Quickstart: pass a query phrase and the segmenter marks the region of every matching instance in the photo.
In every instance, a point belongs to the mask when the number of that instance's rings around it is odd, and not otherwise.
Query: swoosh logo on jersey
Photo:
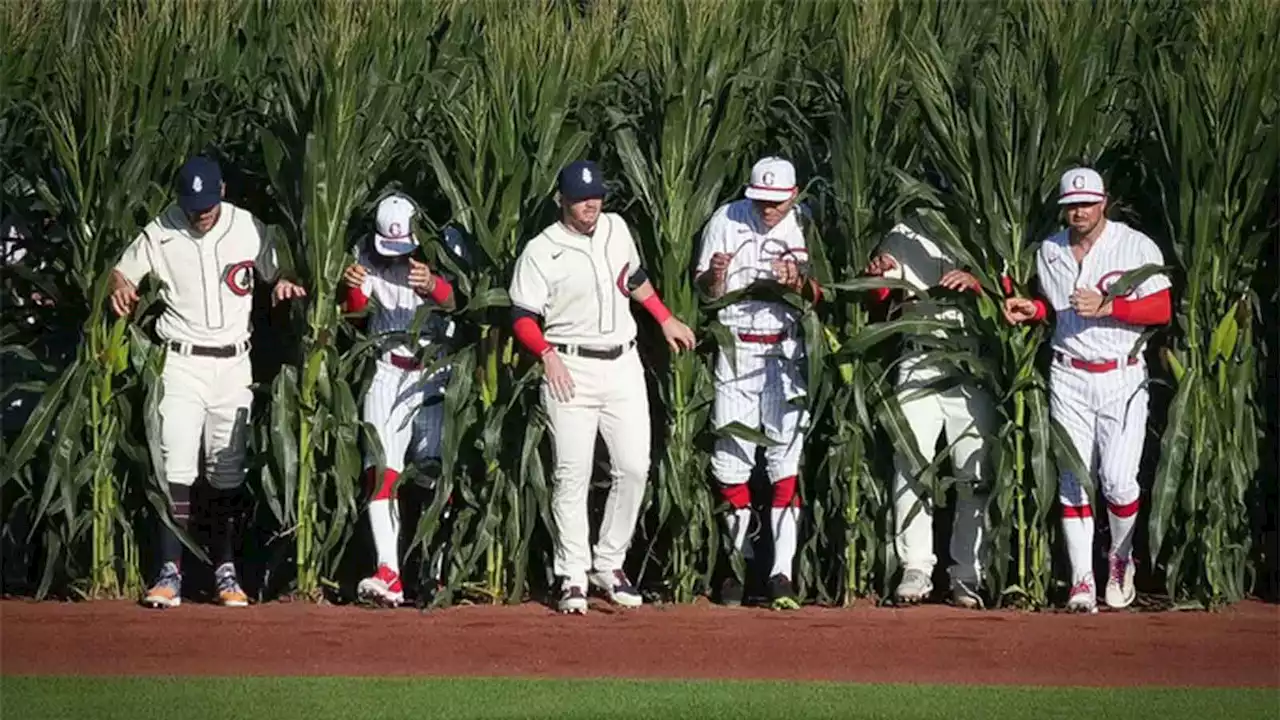
[[[562,255],[564,251],[562,249],[561,251],[555,252],[551,254],[550,258],[553,260],[557,259]]]

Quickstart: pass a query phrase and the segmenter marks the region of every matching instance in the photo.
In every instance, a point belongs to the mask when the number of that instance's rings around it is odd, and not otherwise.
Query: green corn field
[[[255,398],[249,481],[255,512],[242,552],[245,582],[259,600],[343,601],[371,564],[360,460],[370,434],[358,413],[373,368],[373,340],[341,312],[340,275],[372,228],[371,208],[393,188],[409,193],[421,205],[421,237],[462,236],[469,255],[455,262],[431,239],[426,250],[457,276],[459,341],[451,348],[442,465],[401,545],[422,567],[443,559],[446,585],[432,603],[516,603],[541,596],[551,582],[550,453],[537,392],[538,368],[511,339],[507,287],[521,245],[554,218],[555,173],[574,158],[597,159],[611,188],[605,209],[628,218],[653,282],[671,310],[699,334],[698,352],[671,357],[651,319],[638,314],[651,398],[654,445],[650,485],[627,569],[652,600],[691,603],[740,566],[722,538],[722,504],[710,478],[712,354],[731,339],[692,283],[701,229],[719,204],[740,197],[751,163],[767,153],[791,158],[800,172],[803,221],[825,298],[802,308],[811,389],[796,586],[806,601],[839,606],[886,595],[896,578],[890,483],[898,448],[941,509],[955,493],[949,463],[915,452],[892,387],[901,341],[930,335],[930,321],[871,315],[867,291],[894,282],[858,276],[894,224],[917,218],[983,282],[982,297],[934,296],[964,313],[977,343],[936,344],[931,352],[996,398],[999,417],[984,555],[987,593],[996,605],[1043,609],[1061,601],[1068,574],[1058,526],[1057,471],[1078,461],[1048,414],[1047,327],[1011,328],[999,318],[1003,275],[1022,293],[1034,287],[1036,244],[1062,225],[1054,199],[1061,172],[1080,163],[1100,169],[1114,198],[1111,210],[1158,241],[1174,281],[1174,322],[1150,336],[1152,409],[1142,473],[1139,588],[1167,606],[1213,607],[1276,591],[1280,486],[1280,262],[1280,4],[1250,0],[1159,2],[817,0],[494,0],[42,2],[0,4],[0,217],[21,220],[31,240],[22,261],[5,261],[0,387],[5,411],[0,480],[4,592],[42,597],[137,598],[152,572],[157,528],[170,521],[151,423],[162,359],[148,332],[159,307],[145,285],[141,321],[117,320],[106,304],[111,268],[142,225],[169,203],[174,172],[189,155],[205,151],[223,165],[229,200],[251,210],[276,233],[285,274],[308,288],[307,299],[272,308],[261,290],[255,313]],[[946,509],[936,511],[939,557],[946,557]],[[203,560],[197,524],[182,540]]]

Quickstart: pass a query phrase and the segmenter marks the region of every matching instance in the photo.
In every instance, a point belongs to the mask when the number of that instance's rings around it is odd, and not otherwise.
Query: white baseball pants
[[[1144,384],[1147,374],[1144,364],[1123,365],[1106,372],[1095,372],[1070,366],[1055,355],[1050,374],[1050,413],[1065,430],[1085,467],[1099,474],[1102,496],[1112,506],[1127,506],[1138,500],[1140,493],[1137,477],[1141,460],[1148,416],[1148,392]],[[1059,497],[1064,507],[1081,507],[1090,504],[1078,477],[1069,471],[1060,474]]]
[[[163,395],[159,404],[161,455],[165,482],[191,487],[199,474],[201,459],[209,482],[213,488],[228,490],[240,487],[246,474],[244,464],[250,421],[252,371],[248,351],[230,359],[188,355],[169,349],[166,354],[162,378]]]
[[[428,377],[425,370],[402,369],[381,356],[377,361],[375,374],[363,400],[363,419],[374,427],[383,451],[384,468],[401,473],[406,464],[419,463],[431,458],[439,458],[444,418],[443,394],[450,378],[450,368],[440,367]],[[379,459],[370,452],[365,453],[364,468],[377,467]]]
[[[555,484],[552,494],[552,507],[557,533],[554,566],[555,574],[585,588],[588,573],[593,570],[604,572],[622,568],[632,539],[643,498],[650,464],[650,420],[647,387],[639,354],[634,347],[614,360],[581,357],[565,353],[560,354],[574,382],[574,395],[568,402],[557,402],[544,381],[542,394],[553,442]],[[603,437],[611,460],[612,483],[594,550],[590,545],[588,495],[594,462],[597,434]]]
[[[939,391],[920,392],[919,388],[945,375],[946,370],[907,359],[899,367],[897,390],[903,413],[913,434],[917,449],[926,460],[934,459],[940,432],[951,451],[951,459],[957,482],[957,491],[950,544],[951,565],[949,571],[952,582],[979,583],[982,576],[980,551],[984,537],[985,493],[969,492],[989,476],[987,439],[995,433],[996,417],[991,397],[973,386],[961,385]],[[897,554],[905,570],[916,569],[931,575],[938,559],[933,551],[933,509],[905,458],[899,452],[895,457],[894,497],[895,543]]]
[[[808,422],[807,408],[798,402],[807,391],[802,373],[803,353],[797,352],[795,340],[768,343],[752,342],[738,339],[732,353],[737,369],[730,366],[730,355],[723,351],[718,354],[715,372],[716,393],[713,410],[713,422],[717,429],[736,422],[760,430],[778,445],[765,448],[766,469],[770,482],[798,475],[803,448],[803,428]],[[721,485],[740,485],[748,482],[755,464],[756,443],[733,437],[717,438],[711,463],[714,476]]]

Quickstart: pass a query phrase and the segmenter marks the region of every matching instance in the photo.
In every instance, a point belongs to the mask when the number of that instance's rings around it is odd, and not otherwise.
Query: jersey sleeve
[[[1063,288],[1054,275],[1055,256],[1053,255],[1055,246],[1052,240],[1045,240],[1037,250],[1036,259],[1036,265],[1037,269],[1035,283],[1043,297],[1047,301],[1049,309],[1058,312],[1065,310],[1070,305],[1068,301],[1070,290]]]
[[[153,271],[153,264],[150,238],[145,228],[126,248],[114,269],[119,272],[135,286],[149,273]]]
[[[1140,235],[1138,244],[1136,243],[1139,255],[1138,267],[1149,265],[1164,266],[1163,254],[1155,242],[1145,235]],[[1141,298],[1156,294],[1171,287],[1171,281],[1167,274],[1162,272],[1149,277],[1137,286],[1134,290],[1134,298]]]
[[[695,269],[696,273],[700,275],[709,269],[712,256],[719,252],[724,252],[724,240],[726,221],[726,216],[723,211],[719,211],[709,220],[702,233],[700,252]]]
[[[545,275],[538,267],[532,253],[527,249],[517,259],[509,291],[510,299],[513,305],[539,315],[545,316],[550,296],[550,286]]]
[[[279,276],[279,264],[277,250],[275,244],[276,233],[256,217],[253,217],[253,224],[259,238],[259,251],[255,263],[256,271],[261,279],[266,282],[274,282]]]

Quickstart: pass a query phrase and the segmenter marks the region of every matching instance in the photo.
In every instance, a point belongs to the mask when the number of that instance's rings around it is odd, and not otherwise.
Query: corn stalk
[[[1162,219],[1185,284],[1175,310],[1181,341],[1163,351],[1176,388],[1163,437],[1149,523],[1151,560],[1164,564],[1166,586],[1171,598],[1211,606],[1241,600],[1250,587],[1250,497],[1259,478],[1258,348],[1254,332],[1263,304],[1252,287],[1265,253],[1273,252],[1276,227],[1272,204],[1280,150],[1277,122],[1280,102],[1274,81],[1280,70],[1273,39],[1280,33],[1280,11],[1270,4],[1223,2],[1186,7],[1171,20],[1170,39],[1143,56],[1144,135],[1150,139],[1146,155],[1149,185],[1160,204],[1151,214]]]

